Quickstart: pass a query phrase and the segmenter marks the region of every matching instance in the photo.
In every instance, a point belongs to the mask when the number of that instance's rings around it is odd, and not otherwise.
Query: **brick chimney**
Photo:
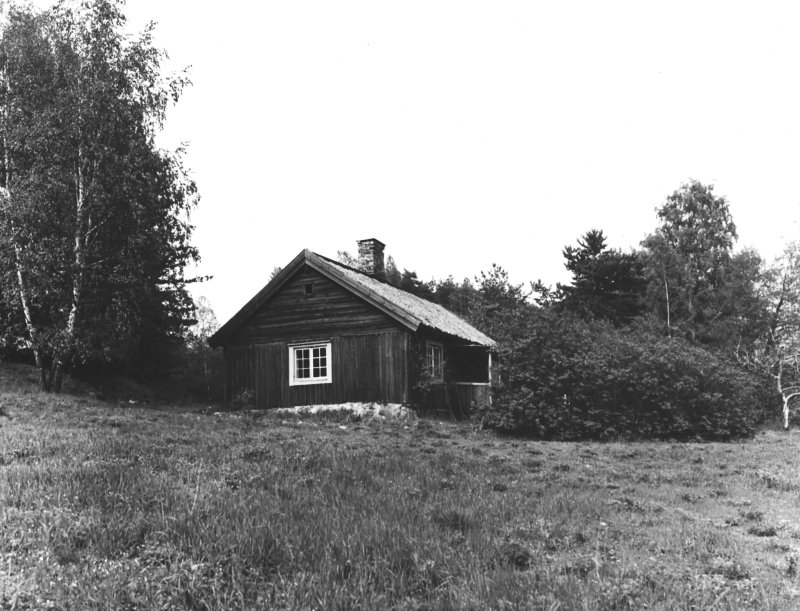
[[[360,270],[370,275],[385,279],[384,250],[385,244],[374,238],[357,241],[358,247],[358,266]]]

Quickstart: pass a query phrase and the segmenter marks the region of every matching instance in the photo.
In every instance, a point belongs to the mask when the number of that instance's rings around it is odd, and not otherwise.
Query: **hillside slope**
[[[343,413],[322,419],[273,413],[209,415],[141,407],[116,407],[86,397],[0,392],[5,415],[0,420],[0,608],[388,608],[775,609],[800,608],[798,494],[800,490],[800,433],[765,431],[749,442],[733,444],[609,443],[553,443],[512,441],[464,427],[426,421],[353,421]]]

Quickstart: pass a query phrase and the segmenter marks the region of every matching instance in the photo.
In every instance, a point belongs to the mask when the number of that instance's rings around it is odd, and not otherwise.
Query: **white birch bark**
[[[40,373],[40,383],[43,390],[47,390],[49,385],[45,370],[33,317],[30,299],[30,293],[26,282],[24,266],[24,254],[18,241],[12,213],[10,229],[10,238],[14,253],[14,262],[16,274],[18,295],[28,336],[26,344],[32,351],[36,365]],[[3,201],[3,205],[10,209],[13,204],[11,182],[12,184],[13,160],[8,144],[9,100],[11,92],[7,70],[4,66],[1,76],[3,91],[2,124],[2,136],[0,140],[5,170],[5,184],[0,190]],[[0,33],[2,33],[8,22],[8,13],[10,6],[8,2],[0,1]]]
[[[784,365],[796,359],[796,355],[789,360],[783,355],[778,352],[777,361],[778,373],[773,375],[776,381],[777,390],[781,397],[782,403],[783,426],[785,430],[789,430],[790,420],[790,404],[794,398],[800,396],[800,389],[796,385],[788,386],[784,385]]]
[[[64,338],[67,346],[71,346],[75,339],[80,311],[86,265],[86,253],[88,233],[86,227],[90,203],[88,196],[89,189],[87,183],[86,173],[84,168],[85,162],[83,145],[79,143],[77,153],[77,157],[75,181],[76,186],[75,215],[75,228],[73,240],[73,255],[74,267],[72,279],[70,308],[64,330]],[[60,352],[56,352],[53,357],[52,374],[54,392],[60,392],[63,376],[63,356]]]
[[[669,289],[666,272],[666,268],[663,275],[665,291],[666,305],[666,313],[667,335],[669,337],[671,337],[671,331],[670,308],[670,302]]]

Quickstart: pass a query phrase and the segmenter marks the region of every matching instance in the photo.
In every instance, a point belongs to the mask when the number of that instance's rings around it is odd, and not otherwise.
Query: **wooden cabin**
[[[384,278],[384,245],[376,239],[359,241],[359,269],[351,267],[304,249],[255,296],[208,340],[213,347],[224,347],[227,400],[249,395],[258,408],[353,402],[378,402],[416,404],[433,409],[445,409],[458,416],[490,401],[491,355],[494,341],[445,308],[388,284]]]

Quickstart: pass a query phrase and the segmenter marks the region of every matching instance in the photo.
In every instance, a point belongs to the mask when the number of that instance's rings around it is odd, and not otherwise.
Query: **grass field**
[[[312,421],[272,414],[256,416],[111,405],[78,396],[51,397],[19,388],[0,396],[0,609],[115,609],[319,608],[324,609],[800,609],[800,453],[800,434],[768,430],[743,443],[549,443],[508,439],[460,425],[427,421],[351,421],[343,415]]]

